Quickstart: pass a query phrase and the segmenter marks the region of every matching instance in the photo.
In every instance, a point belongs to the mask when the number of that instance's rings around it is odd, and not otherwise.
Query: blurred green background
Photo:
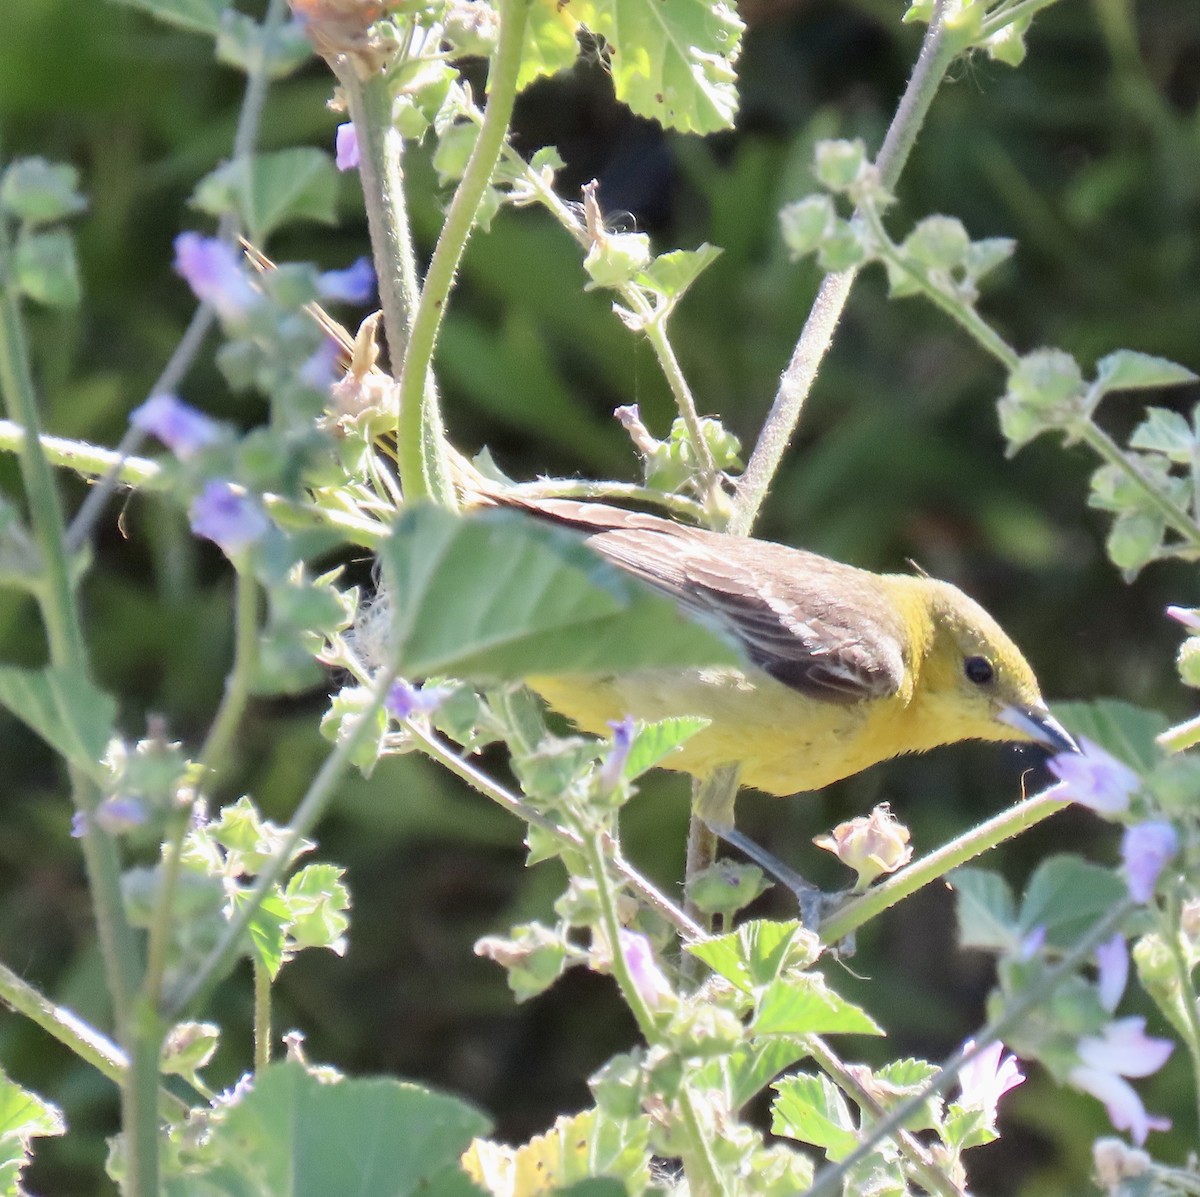
[[[995,363],[921,301],[887,302],[881,270],[861,278],[759,532],[872,568],[920,567],[956,582],[986,604],[1024,647],[1052,700],[1116,696],[1182,717],[1193,705],[1171,668],[1178,634],[1161,615],[1167,602],[1200,603],[1193,570],[1159,565],[1126,587],[1103,559],[1106,518],[1085,508],[1088,454],[1040,441],[1006,462],[993,407],[1004,381]],[[1025,66],[1015,71],[980,58],[958,64],[935,104],[890,214],[893,233],[934,210],[962,217],[973,236],[1016,236],[1020,249],[985,293],[982,309],[1020,350],[1058,344],[1089,364],[1114,347],[1132,347],[1200,367],[1200,8],[1188,0],[1064,0],[1036,21]],[[574,971],[546,995],[515,1008],[499,968],[472,955],[474,939],[547,912],[562,880],[555,864],[524,870],[520,826],[419,759],[404,757],[347,784],[319,835],[321,856],[346,866],[355,904],[348,957],[305,955],[281,974],[278,1025],[303,1029],[310,1056],[356,1072],[383,1071],[444,1086],[481,1104],[507,1139],[524,1139],[587,1102],[586,1077],[635,1034],[607,979]],[[533,88],[518,103],[515,140],[525,152],[552,142],[564,156],[563,194],[596,177],[605,210],[652,234],[657,250],[712,241],[726,251],[689,296],[673,325],[674,344],[701,403],[752,444],[819,280],[812,264],[790,265],[777,238],[777,208],[805,193],[813,140],[858,135],[876,148],[920,42],[897,0],[755,0],[744,7],[743,104],[737,132],[701,141],[668,135],[622,110],[595,60]],[[80,315],[31,315],[47,427],[61,435],[115,444],[173,348],[192,310],[185,286],[170,270],[172,236],[204,222],[185,203],[196,180],[228,154],[243,80],[212,61],[211,45],[111,4],[5,0],[0,41],[0,151],[68,160],[80,169],[92,208],[77,225],[87,301]],[[470,244],[437,361],[454,439],[471,451],[487,443],[509,473],[634,477],[637,463],[610,410],[637,401],[654,432],[665,432],[671,405],[650,351],[617,322],[605,294],[583,294],[578,249],[538,211],[506,211]],[[84,595],[91,648],[102,683],[120,697],[124,731],[136,736],[152,712],[194,745],[216,706],[229,654],[229,577],[217,553],[193,540],[178,512],[136,497],[103,523]],[[56,762],[28,732],[0,716],[0,958],[87,1017],[106,1018],[79,855]],[[827,884],[842,881],[810,837],[884,799],[911,828],[918,852],[934,847],[1042,781],[1035,755],[968,744],[881,767],[798,803],[743,795],[738,818],[753,835]],[[952,899],[939,888],[880,918],[833,981],[889,1028],[888,1043],[843,1044],[847,1056],[944,1055],[982,1022],[990,961],[954,950]],[[972,1153],[974,1191],[988,1196],[1089,1193],[1090,1140],[1106,1126],[1099,1104],[1054,1087],[1038,1072],[1006,1102],[1001,1142]],[[40,1147],[30,1187],[63,1197],[109,1191],[98,1177],[116,1106],[109,1086],[16,1016],[0,1016],[0,1060],[14,1078],[65,1105],[72,1134]],[[315,730],[325,693],[253,706],[225,799],[246,791],[283,821],[326,750]],[[669,891],[681,878],[687,793],[680,779],[659,777],[625,811],[626,854]],[[317,62],[269,94],[261,145],[333,144],[329,75]],[[290,226],[267,248],[276,257],[340,266],[367,250],[361,203],[355,178],[344,178],[340,227]],[[1067,812],[990,860],[1018,883],[1045,854],[1070,848],[1112,862],[1114,836],[1089,816]],[[1174,1115],[1178,1129],[1153,1145],[1176,1162],[1198,1140],[1184,1059],[1140,1087],[1150,1109]],[[229,1085],[249,1061],[250,989],[242,976],[221,990],[214,1013],[228,1030],[210,1081]],[[210,361],[200,362],[181,391],[195,405],[252,427],[266,407],[228,394]],[[43,651],[32,606],[0,593],[0,657],[28,663]],[[422,161],[412,164],[414,220],[427,254],[444,199]],[[1117,434],[1131,426],[1141,400],[1116,397],[1106,413]],[[1183,410],[1197,400],[1194,389],[1163,398]],[[767,896],[761,910],[786,914],[783,900]]]

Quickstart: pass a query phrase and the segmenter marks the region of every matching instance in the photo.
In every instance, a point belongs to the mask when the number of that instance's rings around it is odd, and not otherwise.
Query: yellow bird
[[[890,758],[964,740],[1037,742],[1055,753],[1077,748],[1044,703],[1033,671],[1013,641],[980,605],[949,583],[922,576],[876,574],[780,544],[725,535],[598,503],[563,500],[517,500],[494,492],[485,497],[583,532],[594,551],[676,601],[683,610],[722,625],[743,650],[746,668],[654,668],[610,675],[537,677],[528,682],[554,707],[587,732],[607,736],[609,722],[628,716],[647,721],[682,715],[703,715],[711,724],[661,764],[702,778],[724,765],[738,765],[741,783],[777,796],[815,790]]]

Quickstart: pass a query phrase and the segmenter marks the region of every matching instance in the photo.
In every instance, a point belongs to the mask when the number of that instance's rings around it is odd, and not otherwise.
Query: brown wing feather
[[[881,593],[873,575],[805,551],[762,541],[750,541],[692,528],[657,517],[600,504],[558,499],[517,503],[534,514],[590,532],[588,543],[606,558],[677,601],[687,611],[719,621],[741,643],[752,662],[785,685],[823,701],[848,703],[897,693],[904,678],[904,630],[900,616]]]

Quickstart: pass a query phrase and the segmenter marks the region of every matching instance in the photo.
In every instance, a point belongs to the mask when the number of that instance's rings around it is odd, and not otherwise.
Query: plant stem
[[[808,1036],[806,1040],[810,1054],[817,1065],[867,1114],[876,1121],[885,1117],[886,1111],[872,1092],[860,1082],[854,1071],[846,1066],[818,1036]],[[962,1197],[962,1192],[947,1173],[937,1164],[923,1144],[909,1132],[901,1129],[896,1136],[897,1147],[910,1163],[910,1169],[923,1188],[929,1193],[947,1197]]]
[[[37,594],[52,665],[85,682],[91,676],[70,575],[63,512],[52,471],[40,441],[37,402],[18,297],[11,275],[7,229],[0,227],[0,388],[8,414],[33,434],[22,438],[19,462],[34,535],[41,553],[45,579]],[[85,818],[81,842],[107,984],[113,1001],[119,1038],[131,1052],[137,1047],[136,1029],[131,1023],[131,1001],[141,970],[138,951],[124,910],[120,888],[120,866],[114,842],[91,818]],[[122,1119],[129,1138],[133,1191],[154,1194],[157,1177],[157,1120],[137,1091],[139,1074],[133,1070],[122,1087]],[[76,766],[68,765],[71,794],[76,809],[87,817],[100,802],[96,787]]]
[[[1136,906],[1131,899],[1127,898],[1117,904],[1054,966],[1047,971],[973,1038],[972,1046],[960,1048],[943,1065],[939,1073],[911,1097],[897,1105],[885,1119],[871,1128],[869,1135],[844,1159],[825,1168],[803,1197],[828,1197],[841,1192],[842,1182],[849,1172],[870,1155],[879,1143],[895,1134],[931,1097],[944,1093],[966,1065],[1023,1020],[1029,1012],[1048,997],[1057,986],[1092,956],[1097,945],[1107,939]]]
[[[1156,742],[1166,751],[1172,753],[1183,751],[1200,743],[1200,714],[1163,732],[1156,738]]]
[[[499,33],[488,79],[488,100],[476,142],[451,202],[421,290],[398,380],[398,466],[405,497],[428,496],[451,508],[457,506],[445,459],[444,434],[435,391],[426,385],[444,313],[456,272],[482,200],[503,149],[513,111],[529,0],[499,0]]]
[[[252,573],[250,560],[244,559],[235,564],[235,631],[233,664],[227,677],[223,697],[200,754],[206,783],[223,773],[228,765],[231,748],[245,713],[258,660],[258,584]]]
[[[255,958],[253,962],[254,1004],[254,1073],[260,1072],[269,1065],[271,1056],[271,979],[268,971],[261,961]]]
[[[394,371],[403,360],[420,287],[404,185],[404,139],[392,120],[392,94],[388,76],[380,73],[363,83],[350,67],[339,73],[360,147],[360,174],[371,242],[373,247],[390,362]]]
[[[232,162],[242,165],[242,187],[250,186],[250,162],[257,140],[268,83],[263,55],[250,65],[232,148]],[[66,535],[69,551],[77,551],[86,541],[120,478],[121,465],[127,456],[137,451],[146,436],[140,429],[130,427],[116,449],[117,459],[96,487],[91,489],[73,519]],[[186,375],[216,319],[213,309],[206,304],[200,304],[159,376],[148,392],[150,396],[175,391]],[[270,0],[261,26],[264,44],[278,31],[288,11],[285,0]],[[235,208],[221,216],[217,236],[232,247],[236,247],[240,228],[237,212]]]
[[[124,1084],[129,1065],[128,1056],[117,1044],[93,1028],[68,1009],[56,1004],[6,966],[0,963],[0,1003],[31,1021],[118,1087]],[[160,1090],[161,1100],[179,1117],[186,1115],[190,1107],[178,1096],[164,1088]]]
[[[853,898],[822,921],[819,928],[821,940],[827,944],[836,943],[878,915],[955,868],[1025,831],[1068,805],[1060,795],[1064,787],[1057,785],[1016,805],[909,865],[859,897]]]
[[[1142,475],[1138,468],[1109,436],[1091,420],[1086,420],[1070,431],[1091,448],[1107,463],[1121,471],[1130,481],[1134,482],[1163,518],[1167,525],[1171,527],[1193,548],[1200,548],[1200,529],[1184,510],[1179,507]]]
[[[744,474],[739,480],[732,519],[727,530],[734,535],[748,535],[801,416],[802,410],[820,365],[830,345],[857,271],[826,274],[781,382],[769,414]],[[893,190],[936,93],[957,51],[953,42],[946,37],[943,22],[944,0],[937,0],[914,71],[901,98],[875,163],[885,189]]]
[[[609,873],[598,830],[583,829],[580,834],[591,878],[595,885],[600,913],[600,923],[610,951],[612,973],[647,1045],[653,1047],[660,1041],[655,1016],[632,976],[621,940],[621,928]],[[692,1149],[683,1154],[684,1169],[689,1183],[689,1191],[700,1197],[718,1197],[728,1191],[709,1145],[709,1134],[702,1125],[697,1107],[685,1079],[676,1096],[682,1125]]]
[[[573,850],[582,851],[586,845],[575,832],[552,821],[506,790],[434,737],[415,724],[410,724],[407,730],[426,755],[516,817],[538,828]],[[640,899],[670,922],[689,943],[705,938],[704,930],[620,857],[619,852],[614,852],[614,867]]]
[[[1178,897],[1172,896],[1169,917],[1164,918],[1160,910],[1158,920],[1158,934],[1168,947],[1180,992],[1180,1002],[1185,1014],[1187,1033],[1183,1035],[1192,1065],[1194,1094],[1197,1105],[1197,1125],[1200,1129],[1200,1011],[1191,976],[1192,969],[1185,956],[1180,940],[1180,911]]]
[[[719,485],[718,472],[708,443],[705,438],[693,396],[666,333],[665,316],[652,316],[645,324],[644,330],[672,392],[678,410],[685,423],[699,466],[700,492],[707,501]],[[627,290],[636,294],[636,289],[630,286]]]
[[[190,1007],[204,996],[243,950],[246,930],[262,903],[288,866],[301,842],[326,810],[366,733],[374,726],[388,690],[395,678],[395,670],[387,670],[377,679],[375,693],[371,701],[323,763],[298,806],[276,850],[256,878],[255,884],[235,909],[219,940],[199,967],[166,1005],[170,1018],[176,1021]]]
[[[865,204],[861,212],[874,236],[881,258],[901,270],[918,286],[922,293],[968,332],[982,348],[994,357],[1010,372],[1020,363],[1020,356],[978,313],[974,308],[951,295],[929,280],[925,273],[908,262],[891,241],[873,204]]]

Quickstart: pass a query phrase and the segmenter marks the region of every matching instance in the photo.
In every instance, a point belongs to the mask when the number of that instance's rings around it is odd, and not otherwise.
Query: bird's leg
[[[707,825],[714,835],[742,853],[777,881],[790,890],[797,900],[803,925],[809,930],[816,931],[827,906],[828,895],[805,879],[770,852],[731,825],[710,820]]]

